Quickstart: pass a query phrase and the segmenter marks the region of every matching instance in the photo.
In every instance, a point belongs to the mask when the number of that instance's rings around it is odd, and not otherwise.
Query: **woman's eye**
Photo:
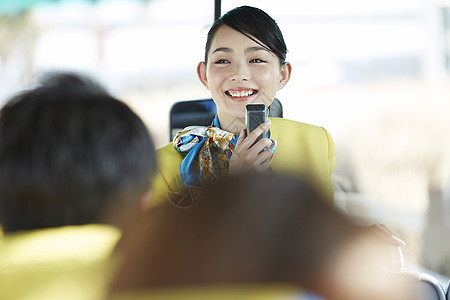
[[[218,59],[220,60],[216,60],[215,63],[216,64],[222,64],[229,63],[229,61],[224,59]]]
[[[265,61],[261,59],[253,59],[249,61],[252,63],[264,63]]]

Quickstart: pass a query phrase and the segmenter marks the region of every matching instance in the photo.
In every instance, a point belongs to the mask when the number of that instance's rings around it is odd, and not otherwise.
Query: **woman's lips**
[[[234,101],[238,101],[239,102],[248,100],[250,97],[255,96],[258,92],[258,90],[250,89],[248,89],[244,90],[240,89],[238,90],[229,90],[225,92],[226,95]]]

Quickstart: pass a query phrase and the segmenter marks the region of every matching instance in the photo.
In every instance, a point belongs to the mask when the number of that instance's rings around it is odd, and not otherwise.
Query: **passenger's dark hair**
[[[190,286],[210,284],[259,283],[283,283],[301,284],[305,287],[313,287],[313,282],[318,282],[329,266],[333,256],[354,238],[359,230],[348,220],[330,206],[308,182],[293,177],[261,172],[221,178],[216,184],[205,185],[199,203],[190,209],[180,209],[168,203],[154,208],[141,217],[134,219],[134,224],[125,230],[117,251],[127,258],[112,286],[115,291],[163,286]]]
[[[86,224],[100,221],[107,208],[121,201],[134,201],[148,190],[152,176],[156,168],[154,144],[144,123],[127,105],[111,96],[96,82],[84,76],[73,74],[57,74],[48,77],[37,87],[14,96],[0,111],[0,221],[5,232],[68,225]]]
[[[205,51],[205,63],[207,63],[207,57],[215,34],[221,26],[225,25],[245,35],[268,50],[276,55],[279,59],[281,64],[284,64],[286,59],[287,49],[282,33],[275,20],[262,10],[258,8],[247,6],[240,6],[228,12],[215,21],[208,33]]]

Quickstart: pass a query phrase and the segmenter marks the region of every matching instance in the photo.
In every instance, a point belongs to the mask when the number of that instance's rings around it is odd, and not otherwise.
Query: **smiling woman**
[[[245,132],[245,110],[247,104],[263,104],[270,107],[278,91],[288,83],[292,68],[290,63],[285,61],[287,50],[282,33],[275,21],[266,13],[258,8],[243,6],[230,11],[214,22],[208,33],[204,61],[198,64],[197,71],[199,79],[208,90],[217,106],[217,114],[210,127],[188,127],[175,136],[173,143],[161,148],[158,153],[160,171],[155,183],[154,205],[168,198],[178,206],[189,206],[195,204],[203,183],[217,180],[221,176],[228,174],[237,174],[255,170],[294,174],[298,176],[306,176],[325,197],[328,202],[333,202],[333,183],[331,177],[335,162],[334,151],[334,144],[330,135],[324,128],[284,119],[271,118],[251,132]],[[177,199],[176,195],[185,188],[189,188],[191,199]],[[255,140],[271,126],[266,135],[255,144]]]
[[[200,62],[197,69],[199,78],[203,84],[210,92],[217,106],[221,128],[237,134],[245,125],[245,105],[249,103],[261,103],[269,106],[275,97],[276,91],[282,88],[289,80],[291,69],[290,63],[280,64],[278,57],[267,47],[259,46],[258,43],[228,26],[222,26],[216,30],[214,39],[207,50],[207,57],[204,62]]]

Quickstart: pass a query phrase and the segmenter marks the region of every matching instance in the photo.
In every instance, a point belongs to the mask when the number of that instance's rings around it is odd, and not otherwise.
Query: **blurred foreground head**
[[[154,146],[146,127],[139,117],[125,104],[109,95],[99,84],[88,78],[73,74],[51,74],[37,87],[14,96],[0,111],[0,220],[6,232],[69,225],[74,225],[103,222],[117,209],[123,209],[140,198],[149,190],[150,180],[155,168]]]
[[[222,285],[258,285],[283,284],[307,289],[328,299],[400,299],[397,289],[387,277],[383,265],[384,256],[377,252],[383,246],[378,238],[371,236],[369,231],[355,225],[325,202],[308,183],[295,178],[267,173],[255,173],[242,176],[227,177],[212,185],[206,185],[198,205],[188,209],[177,208],[168,202],[147,212],[143,217],[134,221],[125,231],[117,250],[125,259],[112,288],[115,293],[140,290],[150,291],[165,288],[174,289],[178,287],[204,287]]]

